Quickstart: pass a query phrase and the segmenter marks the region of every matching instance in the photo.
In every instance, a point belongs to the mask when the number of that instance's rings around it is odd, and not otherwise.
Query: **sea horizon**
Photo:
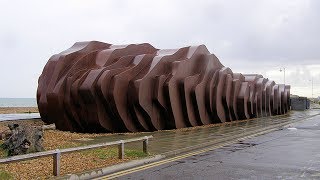
[[[10,98],[6,97],[4,98],[0,98],[0,107],[37,107],[37,103],[36,98]]]

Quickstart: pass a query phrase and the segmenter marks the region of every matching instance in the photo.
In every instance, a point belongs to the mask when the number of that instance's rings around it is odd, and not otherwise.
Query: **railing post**
[[[143,152],[147,154],[148,154],[148,138],[146,135],[145,138],[143,141]]]
[[[124,141],[122,140],[120,140],[120,143],[118,145],[118,155],[119,159],[124,159]]]
[[[59,149],[56,149],[56,151],[53,155],[53,172],[54,176],[59,176],[60,174],[60,165],[61,153]]]

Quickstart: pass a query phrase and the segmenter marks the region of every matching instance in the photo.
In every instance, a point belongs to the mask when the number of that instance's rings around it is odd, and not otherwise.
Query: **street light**
[[[281,68],[280,67],[280,72],[282,72],[283,70],[284,74],[283,76],[284,80],[284,85],[285,83],[285,67]]]
[[[311,80],[312,86],[312,100],[313,98],[313,75]]]

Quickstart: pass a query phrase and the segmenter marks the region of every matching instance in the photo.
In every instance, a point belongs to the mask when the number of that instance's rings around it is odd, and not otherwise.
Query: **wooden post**
[[[120,143],[118,145],[118,155],[119,159],[124,159],[124,144],[123,140],[120,140]]]
[[[54,176],[59,176],[60,174],[60,165],[61,153],[59,149],[56,149],[56,151],[53,155],[53,172]]]
[[[148,138],[146,135],[145,138],[143,141],[143,152],[147,154],[148,154]]]

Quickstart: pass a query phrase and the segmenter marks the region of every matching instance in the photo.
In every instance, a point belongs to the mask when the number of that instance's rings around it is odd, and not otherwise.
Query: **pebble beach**
[[[113,147],[108,147],[95,150],[89,150],[62,155],[61,170],[62,175],[71,173],[75,173],[91,169],[94,169],[108,166],[134,159],[139,158],[135,156],[129,156],[120,161],[117,157],[117,150]],[[8,174],[9,179],[45,179],[53,177],[52,172],[52,157],[46,157],[37,159],[6,164],[0,164],[0,178],[2,173]],[[74,133],[66,131],[52,130],[44,130],[44,138],[43,145],[45,150],[51,150],[82,146],[86,144],[75,140],[93,138],[101,136],[106,136],[111,135],[106,133],[97,134],[79,133]],[[37,126],[41,126],[46,124],[40,119],[29,119],[25,120],[18,120],[4,121],[0,122],[0,131],[1,133],[9,130],[8,124],[13,123],[22,125]],[[38,111],[37,107],[0,107],[0,114],[30,113],[37,113]],[[5,158],[7,153],[0,149],[0,158]],[[3,144],[1,140],[0,144]]]

